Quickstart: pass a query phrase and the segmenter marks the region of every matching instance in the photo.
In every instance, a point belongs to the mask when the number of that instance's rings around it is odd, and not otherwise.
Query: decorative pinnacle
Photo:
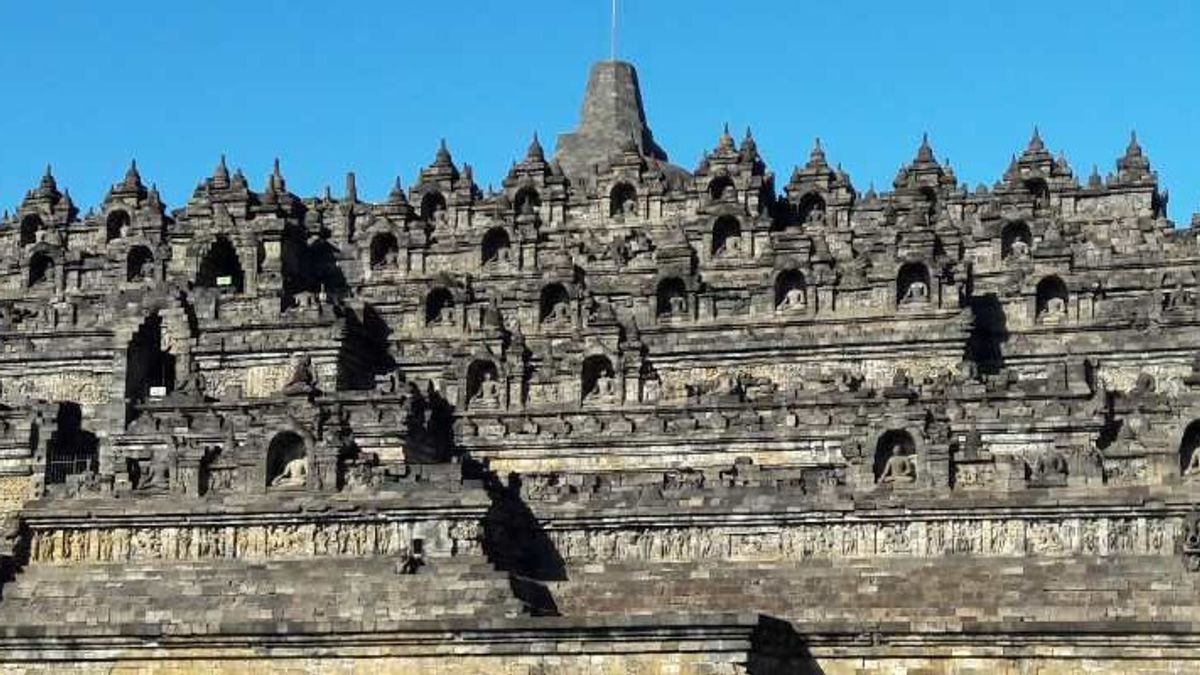
[[[928,132],[923,132],[922,141],[917,154],[917,161],[921,163],[931,163],[935,162],[934,153],[929,143]]]
[[[219,186],[227,185],[229,181],[229,173],[226,161],[226,157],[224,153],[222,153],[217,166],[214,170],[213,179],[213,183]]]
[[[726,151],[733,150],[735,146],[733,137],[731,136],[728,123],[726,122],[723,127],[722,133],[719,139],[719,148]]]
[[[1032,135],[1027,147],[1027,152],[1039,152],[1044,150],[1045,146],[1040,134],[1038,126],[1035,124]]]
[[[1143,151],[1137,139],[1136,130],[1131,130],[1130,135],[1130,141],[1126,151],[1126,156],[1142,156]]]
[[[132,159],[123,180],[122,187],[127,190],[136,190],[142,188],[142,181],[137,166],[136,159]]]
[[[527,151],[526,156],[527,160],[538,161],[544,161],[545,157],[544,150],[541,144],[536,130],[533,135],[531,143]]]
[[[396,176],[393,187],[389,195],[389,200],[393,203],[405,203],[406,200],[400,176]]]
[[[445,138],[441,138],[439,146],[435,158],[434,166],[452,166],[453,162],[452,157],[448,149]]]

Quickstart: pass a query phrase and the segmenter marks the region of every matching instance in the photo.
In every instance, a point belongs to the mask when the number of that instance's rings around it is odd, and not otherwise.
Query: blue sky
[[[293,192],[316,195],[328,183],[339,194],[347,169],[358,172],[360,195],[380,200],[398,174],[408,185],[445,136],[457,161],[473,163],[479,184],[497,183],[537,130],[549,147],[558,133],[574,128],[589,65],[608,56],[609,0],[409,2],[208,1],[202,2],[22,2],[0,1],[0,208],[14,208],[48,162],[81,206],[96,204],[135,156],[147,181],[157,182],[170,207],[179,207],[224,151],[260,188],[277,155]],[[821,137],[831,161],[842,163],[859,189],[887,187],[927,130],[940,159],[949,157],[961,181],[994,183],[1037,124],[1052,152],[1064,151],[1082,181],[1095,163],[1110,172],[1134,127],[1171,197],[1169,216],[1183,226],[1200,206],[1200,3],[1188,1],[974,1],[898,3],[623,0],[619,55],[638,65],[652,129],[673,160],[690,169],[727,122],[739,131],[749,124],[781,188],[794,164],[804,162],[815,136]]]

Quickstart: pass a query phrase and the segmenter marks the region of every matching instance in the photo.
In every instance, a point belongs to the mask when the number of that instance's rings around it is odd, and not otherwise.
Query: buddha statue
[[[927,284],[922,281],[914,281],[909,284],[901,300],[901,304],[915,304],[927,302],[929,293]]]
[[[591,391],[587,394],[586,398],[590,400],[605,401],[611,401],[616,399],[616,383],[613,377],[607,373],[602,373],[597,379]]]
[[[916,466],[911,456],[894,452],[885,464],[878,481],[881,484],[906,484],[916,482]]]
[[[281,393],[287,396],[308,394],[316,391],[316,378],[312,368],[312,358],[306,355],[296,361],[291,374],[286,384],[281,388]]]
[[[1186,477],[1191,477],[1200,476],[1200,451],[1194,449],[1191,453],[1188,463],[1184,469],[1183,474]]]
[[[730,235],[725,240],[716,252],[716,257],[734,257],[740,255],[742,251],[742,239],[740,235]]]
[[[1046,303],[1044,308],[1037,318],[1041,321],[1048,323],[1057,323],[1065,319],[1067,314],[1066,305],[1064,299],[1058,296],[1049,298]]]
[[[270,485],[273,487],[295,487],[304,486],[307,481],[308,469],[306,457],[298,457],[287,462],[280,474],[273,479]]]
[[[790,311],[801,310],[805,308],[807,303],[805,292],[803,288],[794,287],[787,290],[783,298],[779,303],[777,307],[777,311]]]
[[[482,380],[479,385],[479,389],[471,400],[472,405],[480,407],[497,407],[500,403],[501,393],[499,383],[496,381],[494,373],[488,370],[484,375]]]

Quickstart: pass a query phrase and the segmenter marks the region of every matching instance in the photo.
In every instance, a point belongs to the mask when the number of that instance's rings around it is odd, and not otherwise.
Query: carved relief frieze
[[[709,559],[795,561],[814,559],[834,560],[883,557],[918,558],[957,555],[981,557],[1029,556],[1044,557],[1170,554],[1181,534],[1183,518],[1139,516],[1119,517],[1098,515],[1089,517],[1037,518],[960,518],[937,520],[803,523],[752,528],[717,525],[709,527],[660,527],[618,531],[550,528],[548,535],[567,561],[699,561]]]
[[[327,557],[355,557],[398,554],[407,550],[414,537],[426,541],[426,550],[433,555],[479,555],[482,530],[478,521],[447,520],[417,523],[397,520],[322,522],[276,522],[265,524],[86,527],[68,527],[33,530],[29,557],[35,562],[62,564],[123,561],[233,559],[246,560]]]

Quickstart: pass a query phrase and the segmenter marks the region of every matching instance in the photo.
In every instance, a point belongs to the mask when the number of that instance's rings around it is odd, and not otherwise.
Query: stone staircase
[[[888,559],[848,561],[621,564],[593,565],[568,570],[569,579],[549,585],[563,615],[659,615],[664,613],[755,612],[804,625],[847,625],[904,631],[958,631],[978,627],[1024,624],[1063,625],[1190,625],[1190,630],[1200,632],[1200,574],[1188,573],[1176,557],[1103,557],[1060,559],[993,558],[989,559],[947,557],[934,559]]]
[[[155,632],[193,634],[325,631],[371,631],[408,624],[511,617],[523,614],[524,604],[515,597],[507,574],[496,571],[483,557],[434,560],[410,576],[397,573],[395,557],[355,559],[317,559],[261,562],[232,561],[30,566],[4,587],[0,608],[0,624],[8,637],[81,633],[121,634]]]

